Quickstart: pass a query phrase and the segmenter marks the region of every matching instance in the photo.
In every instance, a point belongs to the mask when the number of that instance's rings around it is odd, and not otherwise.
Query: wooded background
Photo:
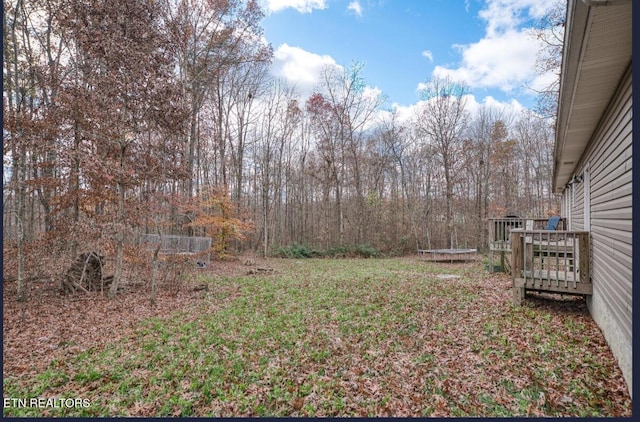
[[[140,233],[212,236],[217,254],[246,250],[268,255],[279,247],[296,244],[320,250],[347,245],[365,245],[387,254],[415,253],[416,248],[486,248],[487,218],[509,215],[544,217],[559,206],[551,190],[553,121],[532,110],[518,113],[485,105],[472,115],[466,108],[468,87],[443,78],[427,80],[415,113],[406,117],[389,108],[383,96],[368,87],[362,75],[363,63],[324,68],[317,92],[307,98],[269,73],[273,49],[262,40],[261,12],[256,1],[226,0],[17,0],[4,2],[3,99],[3,185],[4,275],[25,278],[61,273],[80,252],[96,251],[113,261],[115,290],[120,279],[132,276],[126,268],[143,268],[149,257],[139,243]]]

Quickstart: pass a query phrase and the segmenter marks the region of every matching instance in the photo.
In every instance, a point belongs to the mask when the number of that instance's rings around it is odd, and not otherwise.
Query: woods
[[[550,122],[531,111],[517,113],[485,103],[474,113],[466,107],[469,88],[450,80],[434,78],[425,82],[421,99],[411,113],[402,113],[387,104],[384,94],[366,84],[362,63],[324,68],[316,92],[307,97],[268,72],[274,51],[262,36],[260,7],[255,0],[209,0],[155,1],[18,0],[4,3],[3,28],[3,182],[4,276],[18,279],[18,296],[23,299],[27,282],[39,278],[61,279],[80,254],[94,251],[105,257],[111,297],[125,280],[150,279],[153,253],[141,246],[141,234],[211,236],[215,258],[233,252],[254,251],[266,256],[279,247],[296,244],[319,250],[351,245],[366,245],[387,254],[414,253],[417,247],[486,247],[486,217],[506,215],[539,216],[557,207],[551,188],[553,130]]]

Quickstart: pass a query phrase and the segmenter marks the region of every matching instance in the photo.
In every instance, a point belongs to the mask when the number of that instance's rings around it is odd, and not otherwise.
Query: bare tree
[[[245,151],[254,140],[249,137],[252,125],[256,125],[261,112],[260,105],[256,100],[268,94],[267,90],[270,86],[268,76],[268,61],[253,62],[240,64],[230,71],[229,86],[230,90],[229,95],[233,98],[231,112],[233,120],[229,138],[230,155],[233,173],[233,182],[232,199],[237,205],[239,210],[242,204],[242,194],[244,181],[245,161]]]
[[[518,210],[514,209],[517,205],[514,197],[518,180],[518,163],[516,160],[516,142],[511,137],[507,126],[503,121],[499,120],[493,123],[491,131],[491,143],[494,145],[492,154],[490,158],[490,164],[493,169],[492,178],[490,182],[496,191],[496,210],[500,210],[503,215],[513,215]]]
[[[26,293],[25,242],[32,240],[34,232],[35,206],[31,192],[36,191],[40,193],[40,198],[45,209],[45,226],[48,231],[51,227],[50,217],[51,213],[49,206],[52,194],[53,155],[51,131],[47,129],[47,121],[51,113],[51,104],[38,98],[38,94],[48,94],[55,83],[44,83],[47,58],[52,66],[56,65],[51,48],[47,43],[51,35],[52,4],[45,14],[36,5],[20,0],[13,3],[4,3],[3,24],[3,99],[3,147],[5,158],[10,157],[11,166],[9,187],[13,194],[13,201],[8,209],[13,212],[14,221],[9,227],[15,234],[17,257],[18,300],[26,301]],[[49,180],[47,184],[37,184],[33,173],[40,173],[40,181],[44,173]],[[37,25],[44,15],[45,25]],[[46,143],[40,141],[44,136]]]
[[[400,173],[400,183],[402,195],[401,205],[407,209],[407,213],[416,248],[419,249],[419,237],[417,229],[414,206],[415,199],[413,194],[413,190],[408,188],[410,184],[408,179],[407,168],[408,152],[413,145],[413,140],[408,135],[408,128],[398,123],[398,114],[394,111],[389,120],[382,122],[380,129],[381,131],[380,136],[383,143],[397,166]],[[401,215],[406,214],[402,211]]]
[[[228,129],[230,122],[229,105],[234,102],[226,85],[230,80],[228,72],[238,66],[247,63],[268,61],[271,55],[271,47],[254,48],[260,44],[261,29],[258,24],[263,15],[255,0],[231,0],[211,2],[202,0],[181,0],[172,7],[168,18],[173,37],[177,44],[179,77],[183,91],[183,98],[190,112],[189,131],[185,161],[189,173],[197,177],[187,178],[184,190],[187,196],[193,195],[198,186],[199,180],[194,172],[200,144],[201,110],[208,98],[213,101],[214,134],[219,154],[219,167],[222,177],[221,184],[227,185],[226,148]]]
[[[292,138],[300,119],[301,112],[294,98],[294,91],[282,81],[274,80],[269,93],[261,105],[262,115],[259,119],[256,143],[254,150],[255,175],[258,185],[256,195],[259,191],[261,208],[263,255],[267,256],[269,247],[274,241],[273,235],[276,224],[274,220],[273,208],[281,204],[281,194],[283,187],[283,179],[285,148],[293,142]]]
[[[552,192],[551,186],[553,163],[553,128],[548,120],[541,119],[535,114],[529,111],[521,115],[514,125],[514,133],[518,146],[517,150],[518,158],[521,163],[523,179],[520,184],[525,205],[523,209],[531,215],[544,216],[549,211],[559,207],[557,195]]]
[[[465,110],[466,98],[468,91],[467,86],[461,83],[456,83],[447,78],[440,78],[434,77],[422,90],[422,101],[416,120],[416,129],[423,142],[430,143],[441,162],[445,184],[445,225],[449,238],[449,247],[453,248],[454,239],[453,214],[453,188],[455,180],[456,168],[460,161],[461,153],[461,148],[463,144],[463,133],[467,124],[468,114]]]
[[[340,243],[344,243],[345,229],[345,214],[343,196],[343,184],[346,178],[350,177],[355,194],[356,211],[354,216],[356,231],[356,242],[361,241],[363,219],[364,199],[362,177],[360,166],[360,158],[364,143],[363,135],[375,112],[383,102],[383,96],[377,92],[368,89],[362,74],[364,64],[356,62],[346,69],[339,69],[333,66],[325,66],[321,76],[321,87],[326,93],[327,110],[334,131],[333,136],[329,138],[332,142],[331,148],[338,159],[338,165],[334,169],[334,180],[336,184],[336,195]]]
[[[485,220],[489,217],[490,201],[492,194],[492,186],[489,181],[493,178],[494,168],[491,164],[496,145],[495,132],[496,125],[509,126],[512,117],[505,110],[483,105],[470,122],[467,132],[467,136],[470,141],[468,153],[470,157],[469,167],[472,171],[476,188],[475,200],[476,204],[477,228],[479,237],[478,244],[484,246],[486,242],[487,229]]]
[[[550,83],[541,89],[536,90],[538,93],[538,98],[535,110],[539,115],[545,118],[555,118],[557,111],[557,104],[559,88],[566,14],[566,0],[555,0],[552,6],[549,10],[546,15],[539,20],[532,29],[532,33],[535,38],[540,41],[542,46],[537,55],[535,68],[537,73],[541,75],[551,74],[553,77]]]

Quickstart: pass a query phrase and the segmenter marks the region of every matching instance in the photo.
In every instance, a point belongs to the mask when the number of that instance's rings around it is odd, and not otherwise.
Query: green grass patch
[[[279,261],[277,274],[263,277],[233,277],[204,281],[239,290],[234,298],[205,295],[200,312],[180,312],[141,322],[127,341],[108,343],[102,348],[72,356],[63,364],[56,362],[34,379],[15,375],[4,378],[4,397],[80,397],[91,402],[87,408],[54,409],[4,407],[4,416],[97,416],[537,416],[620,415],[630,411],[630,401],[621,401],[608,387],[616,363],[588,342],[580,341],[589,320],[550,307],[512,306],[508,278],[487,280],[481,264],[441,265],[410,259],[333,260],[312,258]],[[436,275],[456,273],[461,278],[442,280]],[[209,306],[223,300],[225,305],[208,312]]]

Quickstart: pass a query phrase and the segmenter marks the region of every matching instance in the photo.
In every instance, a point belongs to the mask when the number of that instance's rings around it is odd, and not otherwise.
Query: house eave
[[[553,191],[560,193],[574,174],[584,151],[589,143],[612,96],[631,60],[631,0],[603,1],[581,1],[571,0],[568,5],[558,106],[554,155]]]

